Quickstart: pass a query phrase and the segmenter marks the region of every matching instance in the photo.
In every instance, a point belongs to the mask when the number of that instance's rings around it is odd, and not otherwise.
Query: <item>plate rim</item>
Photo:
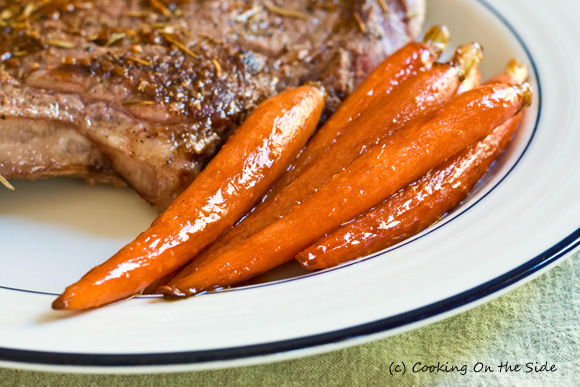
[[[221,349],[160,353],[130,354],[87,354],[24,350],[0,347],[0,361],[16,363],[52,366],[101,367],[120,369],[128,367],[141,367],[202,364],[211,362],[241,360],[340,343],[366,336],[382,333],[436,317],[468,305],[473,305],[489,296],[500,295],[502,290],[531,278],[533,274],[547,268],[563,258],[580,246],[580,227],[561,241],[525,263],[489,281],[461,293],[419,308],[393,316],[356,326],[310,336],[267,343]]]

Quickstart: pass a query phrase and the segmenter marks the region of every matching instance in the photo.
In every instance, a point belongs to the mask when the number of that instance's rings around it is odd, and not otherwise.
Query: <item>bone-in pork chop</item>
[[[7,178],[35,179],[57,176],[79,176],[91,182],[126,183],[152,204],[162,209],[191,182],[233,130],[258,103],[281,90],[310,81],[320,82],[328,93],[326,115],[385,57],[418,34],[424,14],[423,0],[295,0],[291,1],[143,0],[40,0],[34,1],[0,0],[0,174]]]

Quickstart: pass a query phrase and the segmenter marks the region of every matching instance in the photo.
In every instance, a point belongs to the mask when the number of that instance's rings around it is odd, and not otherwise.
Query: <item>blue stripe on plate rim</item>
[[[236,360],[253,357],[264,356],[342,342],[356,338],[376,334],[404,326],[448,312],[486,297],[519,282],[560,259],[580,245],[580,227],[558,243],[520,266],[492,280],[466,291],[445,299],[404,313],[348,328],[310,336],[262,344],[211,350],[189,351],[169,353],[119,354],[94,354],[64,353],[13,349],[0,347],[0,361],[35,364],[70,366],[113,367],[180,365],[205,363],[219,361]],[[538,113],[535,126],[531,136],[522,153],[510,169],[501,180],[478,200],[453,218],[444,223],[430,229],[417,238],[398,245],[388,250],[348,264],[351,265],[401,247],[427,235],[454,220],[485,198],[511,173],[527,151],[536,133],[540,121],[542,106],[542,88],[536,65],[525,42],[509,22],[485,0],[475,0],[482,4],[507,26],[521,44],[530,60],[537,81],[539,101]],[[330,271],[337,270],[346,265],[342,265],[331,269],[298,277],[240,288],[230,289],[226,291],[238,291],[257,287],[270,286],[284,282],[299,280],[305,277],[320,275]],[[0,286],[1,289],[45,295],[57,294]]]

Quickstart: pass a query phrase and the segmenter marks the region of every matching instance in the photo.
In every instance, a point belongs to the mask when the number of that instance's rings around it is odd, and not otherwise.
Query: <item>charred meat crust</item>
[[[8,178],[40,178],[63,175],[82,177],[90,181],[119,183],[125,181],[150,203],[162,209],[189,184],[229,135],[260,102],[283,89],[311,81],[321,81],[328,93],[326,116],[386,56],[418,35],[424,12],[424,0],[385,0],[377,1],[305,0],[286,2],[225,1],[81,0],[17,1],[0,0],[0,125],[0,174]]]

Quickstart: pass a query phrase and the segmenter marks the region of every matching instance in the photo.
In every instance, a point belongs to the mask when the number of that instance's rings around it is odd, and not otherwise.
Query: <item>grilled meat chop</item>
[[[109,0],[42,0],[34,1],[0,0],[0,176],[33,179],[57,176],[79,176],[91,182],[126,183],[159,209],[165,208],[195,177],[233,130],[258,103],[281,90],[309,81],[319,81],[328,92],[327,115],[385,57],[418,34],[424,13],[423,0],[296,0],[288,2],[196,0],[129,0],[121,2]]]

